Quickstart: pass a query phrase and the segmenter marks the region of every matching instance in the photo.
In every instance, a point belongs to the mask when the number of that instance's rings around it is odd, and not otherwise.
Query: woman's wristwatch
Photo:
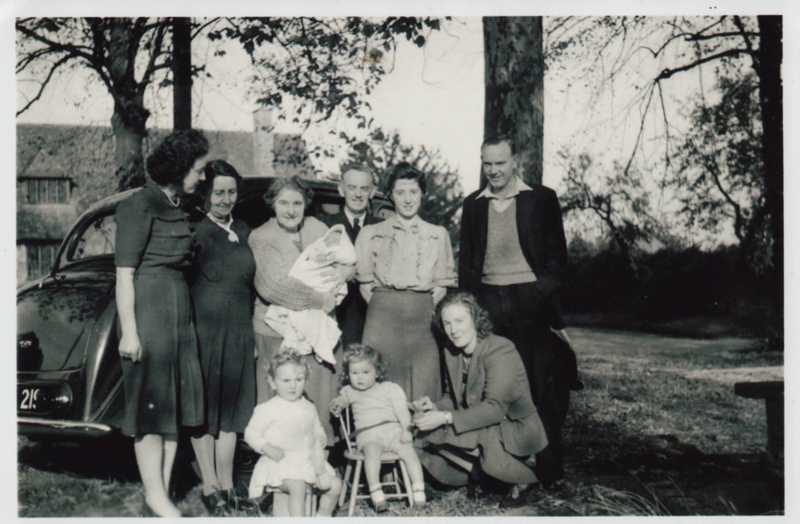
[[[453,413],[450,411],[444,411],[446,422],[447,425],[452,425],[453,423]]]

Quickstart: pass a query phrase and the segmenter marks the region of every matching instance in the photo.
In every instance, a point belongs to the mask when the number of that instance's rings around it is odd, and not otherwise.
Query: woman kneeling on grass
[[[445,352],[447,393],[434,402],[426,396],[413,402],[415,426],[426,433],[422,437],[426,444],[421,455],[422,464],[435,479],[446,485],[459,486],[470,484],[473,491],[481,472],[513,486],[502,505],[508,507],[524,503],[527,492],[538,480],[534,471],[535,455],[545,449],[548,443],[544,428],[531,397],[525,368],[512,342],[492,333],[492,325],[486,312],[478,304],[474,296],[464,291],[447,296],[440,304],[437,317],[451,344]]]
[[[405,394],[402,388],[395,383],[384,381],[385,369],[381,355],[369,346],[354,343],[349,345],[344,355],[343,387],[338,396],[331,401],[330,409],[337,417],[346,406],[351,405],[356,429],[356,441],[365,458],[365,471],[374,508],[378,512],[386,511],[385,498],[380,478],[381,456],[384,451],[393,451],[405,462],[411,478],[414,503],[421,505],[426,502],[422,467],[412,444],[411,419]]]
[[[274,355],[269,362],[268,379],[275,396],[257,406],[245,430],[244,439],[251,448],[262,455],[254,468],[249,487],[249,496],[254,499],[260,497],[266,488],[275,488],[289,495],[289,516],[304,516],[306,486],[311,485],[321,492],[317,516],[332,516],[342,483],[333,469],[326,461],[325,455],[326,435],[313,404],[303,397],[306,382],[309,372],[306,358],[292,351],[284,351]]]

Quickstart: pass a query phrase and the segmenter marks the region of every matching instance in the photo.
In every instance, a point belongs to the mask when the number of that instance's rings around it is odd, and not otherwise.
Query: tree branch
[[[113,81],[110,76],[110,74],[106,74],[106,70],[110,71],[108,59],[104,51],[108,48],[103,19],[90,18],[86,20],[91,32],[92,40],[94,46],[93,53],[95,69],[111,94],[113,91]]]
[[[748,33],[745,29],[744,24],[740,16],[733,16],[734,23],[739,30],[739,34],[743,38],[746,47],[751,56],[757,71],[760,69],[760,62],[758,54],[754,49],[754,48],[749,35],[753,35],[753,33]],[[757,32],[754,36],[759,36]]]
[[[695,41],[703,41],[718,38],[724,38],[738,36],[742,36],[746,38],[753,36],[758,38],[759,34],[754,32],[747,32],[743,30],[739,31],[731,32],[713,33],[708,35],[694,34],[685,35],[685,40],[690,42]],[[741,17],[736,16],[734,20]]]
[[[709,155],[705,158],[710,162],[708,171],[711,175],[715,185],[725,200],[732,207],[734,214],[734,225],[735,233],[740,242],[743,240],[744,232],[742,231],[744,224],[743,216],[741,207],[730,195],[723,186],[720,177],[720,170],[715,155]]]
[[[151,78],[155,71],[162,68],[166,68],[169,65],[165,63],[160,66],[156,66],[155,62],[162,53],[161,49],[163,44],[164,35],[166,34],[166,23],[159,25],[155,28],[156,33],[153,39],[153,45],[150,51],[150,57],[148,58],[148,62],[139,85],[146,86],[149,84]]]
[[[657,85],[664,123],[665,131],[665,170],[670,164],[669,146],[670,138],[669,123],[664,99],[662,87],[660,82],[658,82]]]
[[[42,36],[38,33],[18,23],[15,28],[27,37],[55,50],[59,52],[63,52],[73,56],[83,58],[94,67],[95,65],[94,57],[83,50],[91,50],[91,48],[84,46],[80,46],[69,44],[64,44]]]
[[[43,92],[49,83],[55,72],[58,69],[69,61],[77,57],[66,55],[52,65],[48,73],[42,82],[36,95],[25,104],[25,106],[16,112],[16,116],[19,116],[32,106],[37,101],[41,98]]]
[[[684,65],[672,68],[666,68],[653,80],[656,82],[669,78],[678,73],[687,71],[702,64],[726,57],[733,57],[750,53],[745,49],[732,49],[706,56]]]
[[[59,52],[57,50],[50,48],[42,48],[23,54],[20,59],[19,59],[15,68],[15,72],[18,74],[23,71],[32,63],[46,56],[46,55]]]
[[[223,19],[220,17],[214,17],[207,22],[197,27],[197,28],[191,35],[192,40],[202,32],[206,28],[218,22]]]
[[[623,170],[623,174],[627,176],[631,166],[643,134],[647,115],[658,80],[655,80],[650,86],[649,92],[645,106],[645,107],[640,120],[640,125],[632,151]]]
[[[645,46],[642,47],[647,50],[652,54],[654,58],[659,56],[674,40],[682,38],[687,39],[701,35],[705,32],[720,24],[725,20],[726,16],[721,16],[719,19],[698,31],[691,33],[686,32],[683,28],[678,26],[676,22],[670,22],[669,25],[678,32],[675,33],[668,39],[655,51]]]

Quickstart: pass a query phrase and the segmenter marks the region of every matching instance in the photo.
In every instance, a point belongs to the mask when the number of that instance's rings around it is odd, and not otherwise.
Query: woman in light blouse
[[[431,224],[421,219],[418,214],[426,187],[424,175],[405,161],[393,168],[388,181],[388,192],[395,205],[396,214],[384,222],[364,227],[357,239],[356,250],[358,256],[357,275],[361,292],[368,304],[363,342],[381,353],[387,365],[387,380],[399,384],[404,390],[408,398],[419,398],[426,395],[436,399],[441,393],[441,381],[438,349],[432,331],[433,307],[446,295],[446,287],[455,286],[454,260],[448,233],[445,228]]]
[[[267,366],[273,354],[279,350],[283,338],[263,321],[269,304],[279,305],[292,310],[319,309],[329,312],[335,308],[335,293],[321,293],[302,282],[289,276],[292,266],[303,250],[327,232],[328,227],[312,216],[306,216],[305,212],[313,197],[313,192],[298,176],[278,178],[271,186],[265,200],[275,212],[275,216],[251,233],[248,241],[256,262],[254,283],[256,294],[253,321],[258,358],[257,371],[257,402],[262,403],[272,396],[267,383]],[[337,383],[334,367],[318,361],[311,355],[307,355],[310,371],[306,383],[306,392],[309,398],[316,406],[329,440],[329,444],[333,444],[333,434],[328,407],[329,402],[336,395]],[[332,275],[331,277],[343,283],[347,275]]]

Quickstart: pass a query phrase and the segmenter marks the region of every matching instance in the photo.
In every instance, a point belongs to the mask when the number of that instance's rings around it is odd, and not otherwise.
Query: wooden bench
[[[775,380],[773,381],[747,382],[739,382],[734,384],[734,391],[736,395],[747,398],[756,399],[764,399],[766,408],[767,422],[767,450],[768,458],[774,461],[782,463],[783,459],[784,437],[784,380]]]

